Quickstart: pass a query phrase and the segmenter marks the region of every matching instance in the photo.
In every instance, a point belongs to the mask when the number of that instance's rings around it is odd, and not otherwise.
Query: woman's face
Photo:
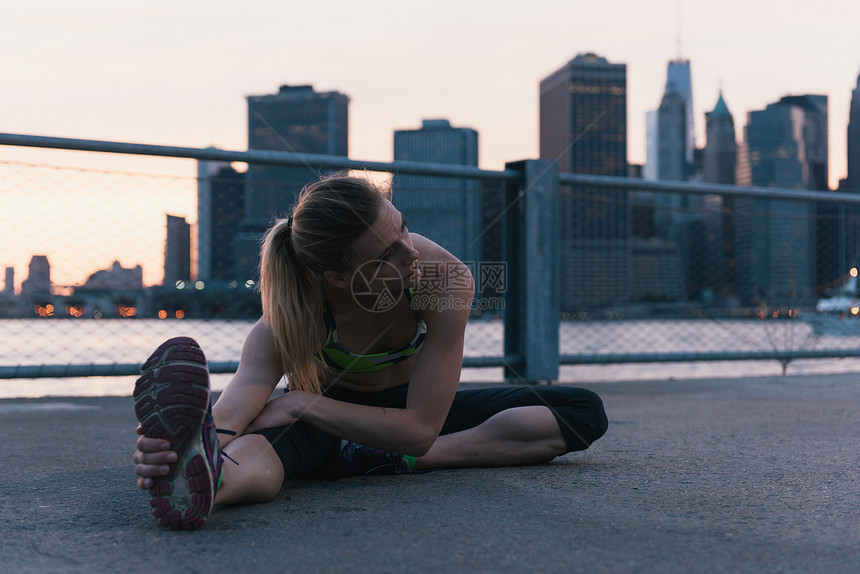
[[[403,216],[389,201],[384,200],[374,224],[357,239],[353,248],[354,253],[351,282],[353,291],[359,293],[367,290],[377,293],[387,290],[399,292],[407,287],[416,285],[420,275],[418,264],[418,252],[414,247]]]

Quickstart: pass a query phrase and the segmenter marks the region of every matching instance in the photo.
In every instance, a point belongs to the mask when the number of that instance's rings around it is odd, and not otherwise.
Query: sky
[[[319,91],[337,90],[350,96],[350,157],[359,160],[388,161],[393,158],[393,130],[418,128],[424,118],[448,118],[454,125],[479,131],[481,168],[502,169],[505,162],[538,156],[538,88],[540,80],[580,53],[592,52],[628,66],[628,160],[639,164],[645,160],[645,113],[660,105],[668,61],[679,56],[691,60],[697,145],[704,146],[704,113],[714,107],[721,86],[740,138],[747,114],[792,93],[829,95],[830,184],[834,187],[845,174],[845,136],[850,98],[860,72],[860,1],[824,0],[814,5],[782,0],[724,0],[720,2],[602,0],[534,0],[526,3],[501,0],[438,0],[434,2],[247,0],[242,2],[162,0],[134,4],[103,0],[33,0],[27,3],[1,0],[0,61],[2,72],[0,132],[195,147],[247,148],[247,96],[274,93],[281,84],[311,84]],[[50,151],[0,146],[0,162],[30,162],[193,178],[196,166],[186,161]],[[30,254],[49,249],[58,282],[72,283],[113,262],[107,254],[73,266],[74,256],[38,239],[25,238],[32,226],[18,223],[15,237],[2,239],[0,265],[14,265],[19,284]],[[116,256],[125,266],[143,263],[148,283],[157,282],[163,246],[154,241],[149,253],[124,247]],[[156,194],[128,210],[159,207],[161,234],[165,209],[196,219],[192,192],[181,199]],[[80,230],[53,213],[48,216],[53,233],[69,224],[62,244],[73,244]],[[86,224],[122,228],[123,217],[108,217]],[[8,202],[10,192],[0,182],[0,199]],[[14,209],[29,213],[24,199]],[[87,190],[78,189],[80,201],[87,201]]]

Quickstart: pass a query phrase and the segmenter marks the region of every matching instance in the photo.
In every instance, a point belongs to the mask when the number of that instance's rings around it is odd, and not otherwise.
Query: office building
[[[856,88],[852,92],[849,115],[849,123],[847,131],[847,174],[842,188],[853,193],[860,193],[860,76],[858,76]]]
[[[119,261],[114,261],[111,267],[107,269],[99,270],[90,275],[82,286],[76,288],[74,292],[93,290],[126,291],[135,291],[143,289],[143,277],[142,268],[139,264],[132,268],[124,268]]]
[[[705,232],[704,268],[705,272],[704,285],[711,295],[723,300],[734,295],[735,275],[734,213],[734,198],[730,196],[708,195],[703,197],[703,205]],[[720,90],[717,101],[712,111],[706,113],[706,143],[703,153],[702,180],[706,183],[729,185],[735,185],[736,181],[737,157],[738,149],[733,118]]]
[[[430,176],[396,174],[393,180],[393,203],[404,215],[411,230],[430,238],[463,261],[476,262],[482,258],[481,246],[482,204],[481,186],[479,181],[470,179]],[[478,166],[478,133],[473,129],[466,127],[452,127],[448,120],[442,119],[423,120],[421,128],[410,130],[398,130],[394,132],[394,160],[469,166]]]
[[[735,175],[737,160],[737,144],[733,117],[720,91],[715,107],[711,112],[706,113],[706,145],[704,149],[704,164],[703,181],[709,183],[735,185]]]
[[[31,257],[28,269],[28,277],[23,281],[21,291],[22,296],[29,297],[50,295],[51,289],[51,270],[49,262],[46,255],[35,255]]]
[[[695,158],[695,138],[692,87],[689,60],[678,59],[668,62],[666,84],[658,109],[646,114],[646,165],[645,174],[647,179],[669,181],[688,181],[692,177]],[[699,266],[701,259],[696,252],[701,248],[703,239],[697,231],[702,228],[702,201],[700,196],[680,193],[650,193],[636,192],[635,199],[639,214],[643,212],[642,206],[653,203],[654,237],[674,244],[682,260],[687,294],[693,296],[697,294],[701,282],[693,268]]]
[[[824,220],[830,220],[834,222],[823,234],[822,240],[830,245],[835,259],[831,273],[838,279],[829,281],[830,277],[822,277],[821,283],[824,289],[836,283],[842,283],[851,268],[860,267],[860,206],[834,204],[829,206],[821,206],[820,211],[825,211],[827,216],[820,218]],[[849,111],[849,123],[847,129],[847,172],[845,178],[839,181],[838,191],[860,195],[860,75],[852,94]]]
[[[6,297],[10,297],[14,296],[15,292],[14,273],[14,267],[9,266],[5,268],[5,279],[4,288],[1,294]]]
[[[228,281],[238,279],[235,274],[235,240],[244,214],[245,174],[234,170],[229,163],[222,162],[198,161],[197,273],[197,278],[204,281],[221,280]]]
[[[695,129],[690,60],[678,59],[669,62],[667,68],[667,78],[665,94],[674,93],[679,94],[684,104],[685,124],[684,143],[686,164],[692,165],[694,160],[694,152],[696,148],[695,137]]]
[[[191,278],[191,228],[184,218],[167,214],[166,219],[166,235],[163,285],[168,287],[181,282],[188,282]]]
[[[309,85],[292,86],[284,85],[274,94],[248,96],[248,149],[340,156],[348,156],[348,96],[335,91],[317,92]],[[260,239],[273,218],[285,216],[293,206],[302,187],[320,176],[319,169],[308,166],[296,166],[286,167],[251,164],[246,174],[246,186],[244,216],[236,242],[236,274],[240,279],[256,277]]]
[[[626,64],[609,63],[606,58],[590,53],[580,54],[540,82],[540,158],[557,159],[561,172],[618,176],[627,176],[627,147]],[[630,297],[632,261],[631,236],[631,204],[627,190],[591,189],[579,186],[564,186],[561,191],[561,309],[567,311],[627,301]]]
[[[816,243],[816,208],[812,202],[740,198],[735,201],[737,266],[737,289],[743,303],[790,307],[809,302],[814,295],[819,278],[818,255],[821,246]],[[762,110],[749,112],[744,134],[745,151],[748,155],[749,183],[755,186],[813,190],[826,190],[828,179],[827,95],[786,96]]]

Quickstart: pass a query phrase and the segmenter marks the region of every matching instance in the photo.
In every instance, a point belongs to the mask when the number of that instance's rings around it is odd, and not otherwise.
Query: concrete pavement
[[[518,468],[445,470],[424,475],[359,477],[334,481],[289,483],[273,503],[216,509],[203,531],[193,532],[162,531],[149,511],[147,494],[136,489],[131,459],[136,425],[131,398],[58,398],[0,400],[0,571],[12,573],[91,572],[717,572],[860,572],[860,422],[860,375],[808,377],[582,384],[602,395],[610,420],[609,432],[586,452],[569,454],[548,465]]]

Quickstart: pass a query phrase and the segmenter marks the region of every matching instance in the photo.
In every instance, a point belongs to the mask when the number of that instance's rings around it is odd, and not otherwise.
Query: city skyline
[[[860,19],[860,5],[836,1],[815,10],[791,10],[763,0],[729,0],[717,6],[664,0],[640,5],[611,0],[595,6],[574,2],[538,2],[526,14],[499,3],[435,3],[432,8],[370,1],[358,5],[324,2],[311,5],[273,5],[253,0],[234,10],[191,1],[178,5],[156,1],[141,10],[93,0],[69,6],[61,1],[9,7],[0,45],[5,57],[8,88],[1,97],[7,111],[3,132],[241,150],[247,148],[247,95],[271,92],[283,84],[311,84],[320,91],[336,90],[350,96],[350,157],[384,162],[393,158],[393,133],[437,116],[476,129],[481,136],[480,167],[500,170],[506,161],[538,157],[538,81],[580,53],[591,52],[628,66],[628,161],[639,164],[645,161],[645,112],[658,107],[665,87],[667,62],[680,57],[691,61],[697,146],[704,146],[704,113],[713,109],[720,89],[734,116],[739,140],[749,111],[761,109],[785,95],[824,94],[829,96],[830,188],[846,175],[846,133],[850,100],[860,69],[860,41],[851,26]],[[124,170],[194,178],[194,162],[1,147],[0,160]],[[194,191],[191,187],[187,198],[160,211],[174,213],[195,220]],[[110,263],[115,257],[103,256],[76,271],[74,281]],[[124,266],[142,263],[147,274],[159,269],[160,263],[121,255]],[[59,264],[65,256],[49,252],[59,283],[68,282]],[[3,265],[14,265],[20,281],[25,267],[4,255]],[[28,257],[45,249],[18,247]]]

